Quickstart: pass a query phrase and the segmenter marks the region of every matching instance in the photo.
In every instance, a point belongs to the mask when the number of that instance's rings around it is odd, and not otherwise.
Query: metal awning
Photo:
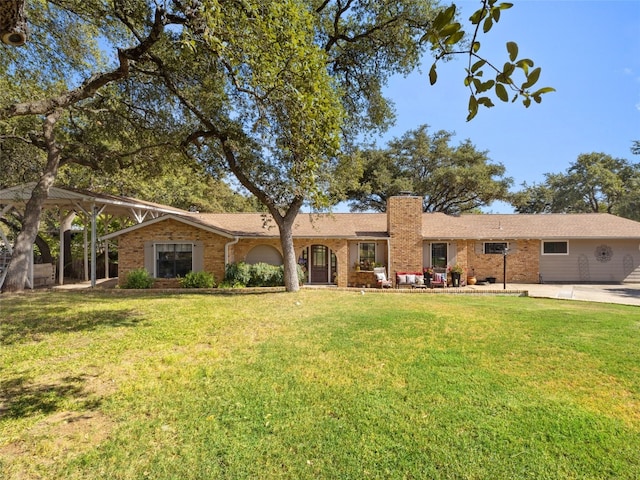
[[[76,189],[56,187],[51,187],[49,194],[43,205],[43,209],[52,208],[57,208],[63,211],[81,213],[90,220],[91,230],[91,285],[95,287],[96,279],[96,228],[98,215],[109,215],[113,217],[126,217],[139,224],[148,218],[155,218],[167,214],[184,214],[189,212],[180,209],[128,197],[97,193]],[[23,213],[26,205],[31,196],[36,183],[32,182],[0,190],[0,219],[15,209]],[[64,265],[63,232],[61,231],[58,277],[59,284],[63,284],[64,278]],[[11,255],[12,247],[0,228],[0,237]],[[87,272],[88,257],[86,240],[87,236],[85,225],[85,276]],[[30,267],[29,278],[30,286],[33,287],[33,269]],[[6,269],[0,275],[0,288],[4,280]],[[108,258],[108,246],[105,253]],[[108,264],[106,271],[108,276]]]

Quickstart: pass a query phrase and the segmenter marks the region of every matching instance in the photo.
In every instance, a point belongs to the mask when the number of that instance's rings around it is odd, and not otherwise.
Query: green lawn
[[[4,479],[42,478],[51,479],[361,479],[365,478],[484,479],[640,479],[640,307],[514,297],[483,297],[304,290],[298,294],[277,293],[212,295],[204,294],[161,295],[152,293],[40,293],[0,297],[0,477]]]

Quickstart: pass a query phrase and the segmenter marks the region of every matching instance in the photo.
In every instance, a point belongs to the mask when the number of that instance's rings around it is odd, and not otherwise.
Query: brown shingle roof
[[[334,214],[300,214],[296,220],[293,233],[295,237],[315,237],[364,238],[387,237],[387,219],[386,214],[366,214],[336,213]],[[279,233],[275,222],[270,214],[250,213],[229,213],[225,214],[194,214],[189,217],[210,227],[238,236],[279,237]]]
[[[447,239],[558,239],[581,238],[640,238],[640,223],[627,219],[604,213],[580,214],[537,214],[533,215],[519,214],[497,214],[450,216],[439,213],[425,214],[423,221],[423,234],[424,238]]]
[[[424,213],[423,217],[422,236],[426,239],[438,240],[473,239],[483,240],[532,239],[640,239],[640,223],[627,219],[608,214],[492,214],[452,216],[441,213]],[[294,226],[294,237],[367,239],[388,238],[387,227],[387,215],[383,213],[336,213],[316,215],[300,213]],[[256,213],[186,213],[182,215],[171,215],[165,218],[180,218],[232,237],[279,237],[279,231],[270,214]],[[131,230],[144,227],[144,223],[103,237],[111,238]],[[163,221],[161,217],[152,221]]]
[[[540,214],[536,215],[514,214],[494,214],[451,216],[441,213],[424,213],[422,231],[424,239],[543,239],[594,238],[640,238],[640,223],[627,219],[608,214]],[[299,215],[294,228],[294,237],[387,238],[387,218],[385,213],[336,213],[319,215],[303,214]],[[193,214],[193,218],[205,225],[239,236],[258,236],[277,237],[278,231],[275,223],[269,214],[242,213],[238,214]]]

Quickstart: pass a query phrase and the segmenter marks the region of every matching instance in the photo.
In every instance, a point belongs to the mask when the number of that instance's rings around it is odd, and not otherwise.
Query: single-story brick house
[[[608,214],[492,214],[451,216],[440,213],[422,213],[422,198],[413,196],[400,196],[389,199],[387,213],[300,214],[294,229],[294,242],[300,264],[304,266],[308,283],[347,286],[376,285],[371,263],[385,266],[392,279],[397,271],[420,272],[426,267],[450,267],[456,264],[479,279],[495,277],[498,282],[503,282],[504,248],[508,251],[506,281],[512,283],[565,282],[640,282],[640,223]],[[213,273],[217,279],[223,278],[226,264],[236,262],[282,264],[282,256],[277,226],[268,215],[259,213],[221,214],[187,213],[161,216],[105,236],[104,240],[118,239],[120,283],[132,269],[144,267],[158,279],[156,285],[160,287],[176,285],[176,274],[203,270]]]

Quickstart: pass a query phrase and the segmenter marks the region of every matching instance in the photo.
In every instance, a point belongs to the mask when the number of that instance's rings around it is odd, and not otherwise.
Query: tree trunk
[[[26,42],[28,29],[24,11],[24,6],[25,0],[4,0],[2,16],[4,17],[0,22],[0,41],[7,45],[14,46],[21,46]]]
[[[297,271],[297,258],[293,241],[293,226],[297,216],[304,202],[304,196],[295,196],[288,205],[285,216],[280,212],[275,202],[248,177],[239,165],[234,151],[229,144],[226,134],[219,132],[213,124],[205,121],[206,126],[209,127],[222,146],[228,166],[239,182],[251,192],[270,212],[279,229],[284,265],[284,276],[285,288],[287,292],[298,292],[300,287]],[[187,103],[192,111],[197,112],[195,108]]]
[[[287,292],[295,292],[299,291],[300,287],[297,268],[297,256],[295,250],[293,239],[293,224],[295,219],[295,215],[291,220],[288,214],[279,225],[280,233],[281,246],[283,250],[284,270],[284,276],[285,288]]]
[[[50,246],[40,235],[36,235],[35,243],[39,250],[42,263],[53,263],[53,258],[51,254]],[[0,221],[8,227],[14,234],[20,232],[21,226],[16,223],[10,221],[6,218],[2,218]]]
[[[53,263],[53,256],[52,258],[50,247],[46,241],[38,234],[35,239],[35,243],[38,248],[40,252],[41,258],[42,263]]]
[[[44,138],[47,148],[47,162],[43,174],[36,185],[26,206],[23,218],[23,227],[17,237],[12,256],[1,292],[23,292],[26,283],[30,258],[32,254],[32,247],[38,233],[43,205],[48,196],[49,191],[55,180],[61,156],[60,148],[55,144],[54,133],[54,127],[62,112],[57,110],[46,117],[43,128]]]

